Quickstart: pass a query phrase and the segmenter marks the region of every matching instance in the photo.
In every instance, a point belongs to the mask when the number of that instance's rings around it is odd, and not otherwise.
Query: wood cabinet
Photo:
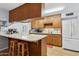
[[[29,9],[29,4],[23,4],[23,5],[18,7],[14,9],[9,11],[9,21],[11,22],[15,21],[19,21],[24,20],[29,18],[29,11],[28,7]]]
[[[19,40],[11,38],[9,38],[9,55],[12,56],[28,56],[29,55],[29,51],[28,42],[26,42]]]
[[[44,24],[42,19],[38,20],[33,20],[32,23],[32,28],[44,28]]]
[[[37,28],[38,26],[37,25],[37,21],[36,20],[32,20],[31,24],[32,28]]]
[[[38,28],[44,28],[44,25],[43,20],[38,20]]]
[[[14,9],[9,11],[9,21],[11,22],[16,21],[20,21],[25,20],[31,18],[40,17],[41,15],[41,3],[26,3]]]
[[[32,28],[61,28],[61,15],[60,14],[56,14],[58,15],[54,15],[45,17],[38,18],[34,18],[32,22]]]
[[[42,4],[40,3],[29,3],[30,7],[29,5],[29,12],[30,10],[29,14],[30,12],[29,18],[41,17],[41,12]]]
[[[44,22],[45,25],[43,26],[47,28],[47,27],[50,28],[61,28],[61,15],[59,14],[55,15],[53,15],[51,16],[45,17]]]
[[[12,56],[29,56],[27,55],[32,56],[46,56],[47,54],[47,37],[46,37],[44,38],[43,38],[35,42],[31,41],[27,41],[21,40],[14,38],[8,38],[9,40],[9,55]]]
[[[62,42],[61,39],[61,35],[55,34],[57,35],[48,35],[47,45],[48,44],[57,46],[61,46]]]
[[[53,18],[53,27],[56,28],[61,28],[61,15],[54,15]]]
[[[62,42],[61,41],[61,35],[53,35],[53,45],[57,46],[61,46]]]
[[[53,45],[53,35],[48,35],[47,45],[48,44]]]
[[[46,56],[47,54],[47,37],[44,38],[36,42],[29,42],[29,55],[32,56]]]
[[[37,41],[39,42],[29,42],[29,50],[30,56],[40,56],[41,54],[41,41]]]

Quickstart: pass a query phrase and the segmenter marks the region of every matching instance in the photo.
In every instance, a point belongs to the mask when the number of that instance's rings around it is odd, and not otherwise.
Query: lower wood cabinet
[[[47,54],[47,37],[43,38],[40,40],[36,42],[28,42],[29,46],[28,44],[29,48],[29,56],[46,56]]]
[[[61,46],[62,42],[61,41],[61,35],[53,35],[53,45],[57,46]]]
[[[29,52],[30,54],[28,55],[33,56],[40,56],[41,54],[41,41],[37,42],[29,42]]]
[[[9,55],[12,56],[46,56],[47,54],[47,37],[44,38],[39,40],[40,41],[33,42],[25,41],[17,39],[9,38],[8,37],[9,41]]]
[[[48,35],[47,45],[48,44],[56,46],[60,46],[60,48],[62,43],[61,36],[62,35],[57,34],[55,35]]]
[[[9,43],[9,55],[12,56],[28,56],[29,55],[29,51],[28,42],[20,41],[13,39],[10,38]]]
[[[48,35],[47,45],[48,44],[53,45],[53,35]]]

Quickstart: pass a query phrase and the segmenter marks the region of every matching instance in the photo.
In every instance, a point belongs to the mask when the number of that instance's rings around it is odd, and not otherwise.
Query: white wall
[[[50,9],[56,8],[57,7],[64,6],[66,8],[64,10],[60,11],[52,12],[48,14],[43,14],[46,16],[47,16],[60,13],[62,14],[68,12],[74,12],[79,13],[79,3],[47,3],[49,4],[45,4],[45,10]]]
[[[7,48],[8,46],[8,38],[0,36],[0,45],[1,43],[0,47],[0,51]],[[0,20],[7,20],[8,22],[9,18],[9,12],[5,10],[1,9],[0,10]]]
[[[0,20],[7,20],[8,22],[9,18],[9,11],[1,9],[0,10]]]

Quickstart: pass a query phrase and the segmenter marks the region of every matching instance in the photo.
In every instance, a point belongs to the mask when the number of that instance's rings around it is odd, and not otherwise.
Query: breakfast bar
[[[25,56],[46,56],[47,54],[47,35],[39,35],[35,34],[21,35],[17,33],[15,34],[5,34],[7,33],[0,32],[0,36],[3,36],[8,38],[9,40],[9,55],[12,56],[22,56],[20,55]]]

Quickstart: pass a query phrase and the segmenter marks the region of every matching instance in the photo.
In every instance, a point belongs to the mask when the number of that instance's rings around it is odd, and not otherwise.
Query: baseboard
[[[6,47],[1,49],[0,50],[1,51],[2,51],[6,49],[8,49],[8,47]]]

